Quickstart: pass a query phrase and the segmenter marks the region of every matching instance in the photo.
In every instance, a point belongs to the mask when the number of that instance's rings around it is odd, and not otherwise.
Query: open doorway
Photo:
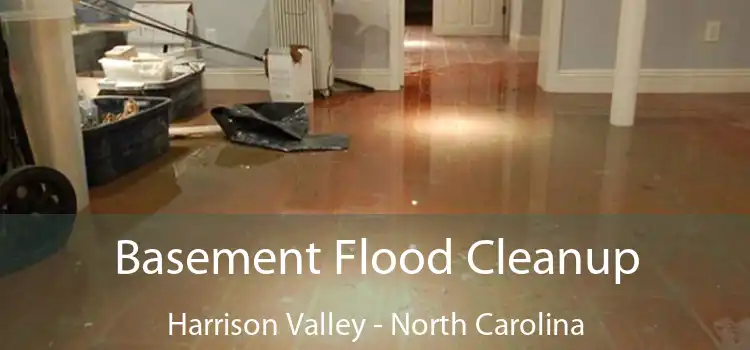
[[[476,42],[480,37],[493,43],[507,43],[510,0],[389,0],[390,16],[391,31],[390,36],[390,83],[394,90],[404,86],[404,73],[414,70],[407,68],[413,63],[425,64],[421,57],[431,56],[430,50],[440,53],[437,57],[446,57],[448,40],[462,47],[468,38],[474,37]]]
[[[433,19],[433,0],[405,0],[405,24],[408,26],[431,26]]]

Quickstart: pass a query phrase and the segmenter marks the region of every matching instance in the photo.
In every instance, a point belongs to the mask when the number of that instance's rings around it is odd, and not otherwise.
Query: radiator
[[[282,47],[290,45],[305,45],[312,50],[313,82],[314,89],[325,97],[329,96],[333,81],[333,63],[332,40],[333,10],[332,0],[272,0],[270,14],[270,42],[273,47]]]

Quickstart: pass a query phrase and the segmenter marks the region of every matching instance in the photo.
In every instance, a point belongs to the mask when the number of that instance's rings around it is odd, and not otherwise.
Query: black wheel
[[[72,232],[77,210],[77,198],[71,182],[60,172],[52,168],[37,166],[25,166],[10,171],[0,178],[0,276],[32,265],[59,251],[66,243]]]
[[[60,172],[51,168],[39,166],[25,166],[10,171],[0,178],[0,214],[77,214],[77,200],[74,189],[70,181]]]

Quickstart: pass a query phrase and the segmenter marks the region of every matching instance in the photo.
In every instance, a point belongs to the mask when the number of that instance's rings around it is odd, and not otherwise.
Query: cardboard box
[[[134,46],[130,45],[119,45],[121,46],[116,46],[110,50],[104,53],[106,58],[121,59],[131,59],[137,57],[137,50]]]
[[[133,10],[153,18],[159,21],[191,34],[195,34],[195,20],[193,3],[189,1],[139,1],[134,5]],[[192,40],[143,25],[139,24],[135,30],[129,32],[127,40],[129,45],[135,46],[139,52],[156,54],[167,53],[176,53],[184,51],[194,47],[194,43]],[[189,50],[187,56],[198,56],[197,50]]]

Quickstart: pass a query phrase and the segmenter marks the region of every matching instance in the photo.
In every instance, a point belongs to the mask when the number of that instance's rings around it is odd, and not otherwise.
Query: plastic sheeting
[[[298,103],[256,103],[238,105],[231,107],[217,107],[211,110],[212,115],[228,139],[234,143],[285,152],[339,151],[349,149],[349,136],[342,134],[322,134],[312,135],[308,134],[309,126],[309,117],[304,104]]]

